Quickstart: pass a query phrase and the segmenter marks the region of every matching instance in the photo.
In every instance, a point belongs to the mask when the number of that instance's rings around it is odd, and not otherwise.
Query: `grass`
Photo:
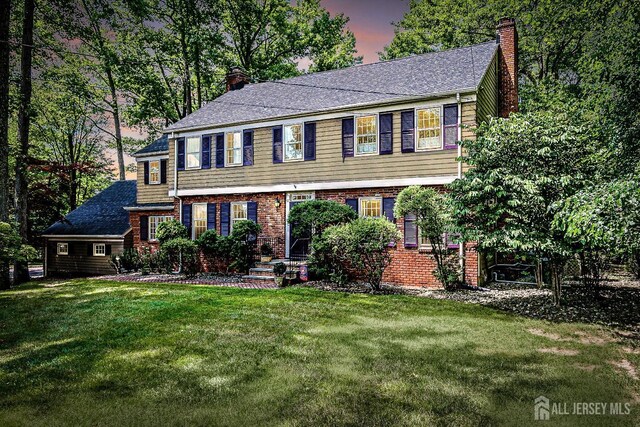
[[[30,284],[0,294],[0,425],[350,425],[456,425],[533,424],[533,400],[541,394],[556,402],[631,402],[638,399],[638,381],[613,363],[624,359],[638,367],[640,357],[600,328],[577,324],[554,324],[516,317],[474,305],[404,296],[374,296],[323,292],[309,289],[255,290],[185,285],[159,285],[76,280]],[[553,424],[632,425],[639,422],[637,401],[630,416],[552,416]],[[573,350],[572,355],[558,355],[557,350]]]

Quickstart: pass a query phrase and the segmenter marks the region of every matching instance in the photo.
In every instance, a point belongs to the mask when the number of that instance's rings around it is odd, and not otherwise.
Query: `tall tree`
[[[0,3],[0,222],[8,222],[9,214],[9,162],[9,78],[10,72],[9,67],[10,47],[9,42],[10,28],[11,0],[5,0]],[[8,260],[4,259],[0,261],[0,289],[8,289],[10,285],[9,278],[9,267]]]
[[[29,130],[31,117],[32,73],[33,32],[35,5],[34,0],[24,0],[22,31],[21,58],[20,99],[18,117],[18,140],[19,150],[17,154],[15,169],[16,215],[16,220],[19,226],[19,234],[24,244],[28,244],[29,235],[28,216],[28,185],[27,170],[29,159]],[[27,261],[17,260],[14,265],[14,283],[22,283],[30,280]]]

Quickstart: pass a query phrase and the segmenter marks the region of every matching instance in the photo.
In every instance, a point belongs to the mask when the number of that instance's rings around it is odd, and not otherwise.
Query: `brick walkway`
[[[99,276],[95,279],[123,282],[158,283],[193,284],[209,285],[213,286],[228,287],[251,289],[278,289],[274,282],[267,281],[255,282],[242,280],[234,277],[203,277],[187,278],[181,275],[163,274],[151,274],[143,276],[139,273],[131,273],[129,274],[122,274]]]

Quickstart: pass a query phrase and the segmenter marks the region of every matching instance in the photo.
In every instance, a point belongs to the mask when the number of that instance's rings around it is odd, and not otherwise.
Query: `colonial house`
[[[227,76],[227,92],[181,120],[167,127],[162,138],[135,154],[138,168],[136,201],[127,207],[134,246],[155,245],[155,231],[159,223],[174,217],[186,225],[193,239],[208,229],[214,229],[223,235],[229,234],[237,221],[248,219],[258,222],[263,228],[261,239],[272,242],[278,258],[305,257],[306,242],[293,238],[287,220],[291,207],[303,201],[317,199],[332,200],[349,205],[362,217],[385,217],[396,223],[404,238],[392,250],[393,260],[384,277],[385,282],[422,286],[438,286],[431,273],[435,266],[412,218],[394,218],[393,207],[397,194],[409,184],[442,187],[460,177],[468,167],[459,161],[462,150],[457,141],[474,137],[473,127],[492,116],[504,117],[517,109],[517,33],[513,19],[502,19],[497,27],[498,40],[465,47],[255,84],[240,70],[236,69]],[[457,244],[448,236],[450,249],[463,257],[466,282],[473,284],[481,282],[484,274],[473,244]]]

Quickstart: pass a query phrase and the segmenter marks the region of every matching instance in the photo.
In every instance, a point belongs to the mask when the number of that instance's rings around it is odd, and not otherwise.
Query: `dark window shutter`
[[[393,210],[395,202],[395,198],[383,198],[383,214],[389,221],[394,222],[395,219]]]
[[[162,159],[160,162],[160,168],[161,180],[161,184],[166,184],[167,182],[167,161],[166,159]]]
[[[180,170],[185,170],[185,138],[178,138],[177,141],[177,169]]]
[[[316,152],[316,123],[304,123],[304,160],[307,161],[311,160],[315,160]]]
[[[224,168],[224,133],[219,133],[215,135],[216,145],[216,155],[215,164],[216,168]]]
[[[459,249],[460,245],[457,241],[460,237],[461,236],[457,233],[445,233],[445,241],[448,249]]]
[[[144,184],[147,185],[149,184],[149,171],[150,173],[149,163],[150,162],[146,161],[144,163]]]
[[[207,206],[207,229],[210,230],[215,230],[216,228],[216,204],[214,203],[208,203]]]
[[[272,132],[273,138],[273,163],[283,163],[283,133],[282,126],[278,126],[273,128]]]
[[[189,238],[191,238],[191,218],[192,208],[191,204],[184,204],[182,208],[182,221],[183,225],[187,228]]]
[[[380,136],[379,134],[380,144],[380,154],[393,154],[393,114],[391,113],[379,114],[379,128]]]
[[[211,135],[204,135],[201,139],[202,164],[202,169],[207,169],[211,168]]]
[[[247,205],[247,219],[257,223],[258,222],[257,207],[257,202],[248,202]]]
[[[105,247],[105,254],[106,256],[110,256],[112,252],[112,248],[110,244],[106,244]]]
[[[401,151],[404,153],[415,152],[414,123],[415,119],[414,110],[404,111],[401,114]]]
[[[93,256],[93,245],[92,243],[88,243],[87,246],[87,256]]]
[[[343,158],[348,157],[354,157],[354,118],[346,118],[342,120],[342,150]]]
[[[444,105],[444,141],[443,145],[444,149],[452,149],[457,148],[458,132],[458,105],[456,104]]]
[[[148,216],[144,215],[145,216],[140,216],[140,240],[143,241],[147,241],[148,239],[148,228],[149,220]]]
[[[413,248],[418,246],[418,230],[417,225],[415,221],[415,215],[407,215],[404,219],[404,246],[407,248]]]
[[[226,202],[220,204],[220,234],[223,236],[228,236],[230,229],[230,203]]]
[[[243,133],[243,166],[249,166],[253,165],[254,157],[254,151],[253,140],[254,134],[253,130],[245,130]]]
[[[349,206],[357,213],[359,212],[358,205],[358,199],[346,199],[345,203]]]

